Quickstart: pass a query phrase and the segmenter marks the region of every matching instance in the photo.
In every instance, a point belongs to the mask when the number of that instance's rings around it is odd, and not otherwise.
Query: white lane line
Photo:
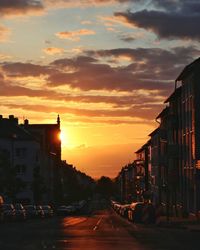
[[[98,221],[94,228],[93,227],[93,231],[97,230],[100,223],[101,223],[102,217],[98,220]]]

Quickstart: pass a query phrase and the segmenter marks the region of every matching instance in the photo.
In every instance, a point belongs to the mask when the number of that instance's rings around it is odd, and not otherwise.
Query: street
[[[153,226],[135,225],[122,218],[118,215],[110,208],[99,207],[99,209],[92,210],[91,212],[84,215],[69,216],[64,218],[62,217],[57,217],[46,219],[31,220],[24,222],[8,222],[0,225],[0,250],[31,250],[54,249],[64,250],[71,249],[79,250],[80,249],[103,250],[116,249],[114,250],[133,249],[141,250],[152,249],[157,249],[161,250],[170,249],[188,249],[192,250],[199,249],[199,232],[192,232],[186,229],[166,229]]]

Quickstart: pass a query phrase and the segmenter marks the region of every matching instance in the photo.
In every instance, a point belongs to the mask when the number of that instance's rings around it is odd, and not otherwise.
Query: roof
[[[135,152],[136,154],[142,152],[146,147],[150,145],[151,141],[151,139],[149,140],[139,149]]]
[[[156,118],[157,119],[158,119],[165,116],[165,114],[166,116],[169,110],[169,107],[165,107]]]
[[[12,139],[19,140],[35,140],[35,138],[27,131],[20,126],[11,122],[7,119],[2,119],[0,122],[0,138]]]
[[[165,101],[164,103],[167,103],[171,101],[171,100],[176,98],[181,95],[182,87],[181,85],[180,87],[179,87],[176,89],[175,90]]]
[[[153,136],[159,132],[160,128],[159,127],[157,128],[152,132],[147,136],[153,137],[151,136]]]
[[[199,71],[200,67],[200,57],[194,61],[190,64],[185,67],[181,73],[177,78],[176,81],[180,81],[184,79],[190,74],[194,71],[198,71],[197,70]]]

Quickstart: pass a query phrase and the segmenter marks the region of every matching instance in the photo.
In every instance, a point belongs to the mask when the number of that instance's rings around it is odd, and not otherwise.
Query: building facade
[[[5,184],[0,185],[0,192],[5,193],[4,195],[13,202],[33,203],[46,204],[44,203],[58,204],[62,202],[63,198],[62,182],[61,159],[60,119],[58,115],[57,122],[54,124],[30,124],[28,120],[24,120],[24,124],[19,124],[17,118],[10,114],[9,118],[4,118],[0,115],[0,169],[1,173],[0,182]],[[12,185],[12,180],[14,184]]]
[[[11,115],[10,114],[9,118],[3,118],[3,116],[0,116],[0,149],[1,161],[0,165],[1,177],[1,193],[5,196],[5,200],[10,201],[17,202],[32,203],[34,200],[33,186],[34,176],[33,178],[34,169],[41,166],[40,155],[40,145],[38,141],[27,131],[22,128],[18,123],[18,119]]]
[[[175,81],[175,89],[165,102],[166,106],[156,118],[158,126],[153,132],[149,134],[150,140],[147,145],[142,146],[136,153],[135,169],[139,166],[143,166],[145,183],[144,190],[148,189],[152,191],[154,204],[159,205],[163,204],[168,207],[168,212],[173,211],[181,211],[183,215],[189,213],[197,213],[200,209],[200,82],[200,58],[186,66]],[[138,181],[135,180],[135,187]],[[136,170],[134,176],[137,176]],[[122,188],[126,187],[122,185]]]

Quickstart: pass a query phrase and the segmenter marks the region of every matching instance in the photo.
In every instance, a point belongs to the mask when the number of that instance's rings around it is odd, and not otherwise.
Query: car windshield
[[[20,204],[16,204],[15,207],[17,209],[23,209],[23,206]]]
[[[42,206],[44,207],[42,208],[47,210],[52,208],[49,206]]]
[[[1,206],[5,209],[13,209],[13,205],[11,204],[4,204]]]
[[[35,206],[26,206],[25,209],[30,211],[35,210]]]

